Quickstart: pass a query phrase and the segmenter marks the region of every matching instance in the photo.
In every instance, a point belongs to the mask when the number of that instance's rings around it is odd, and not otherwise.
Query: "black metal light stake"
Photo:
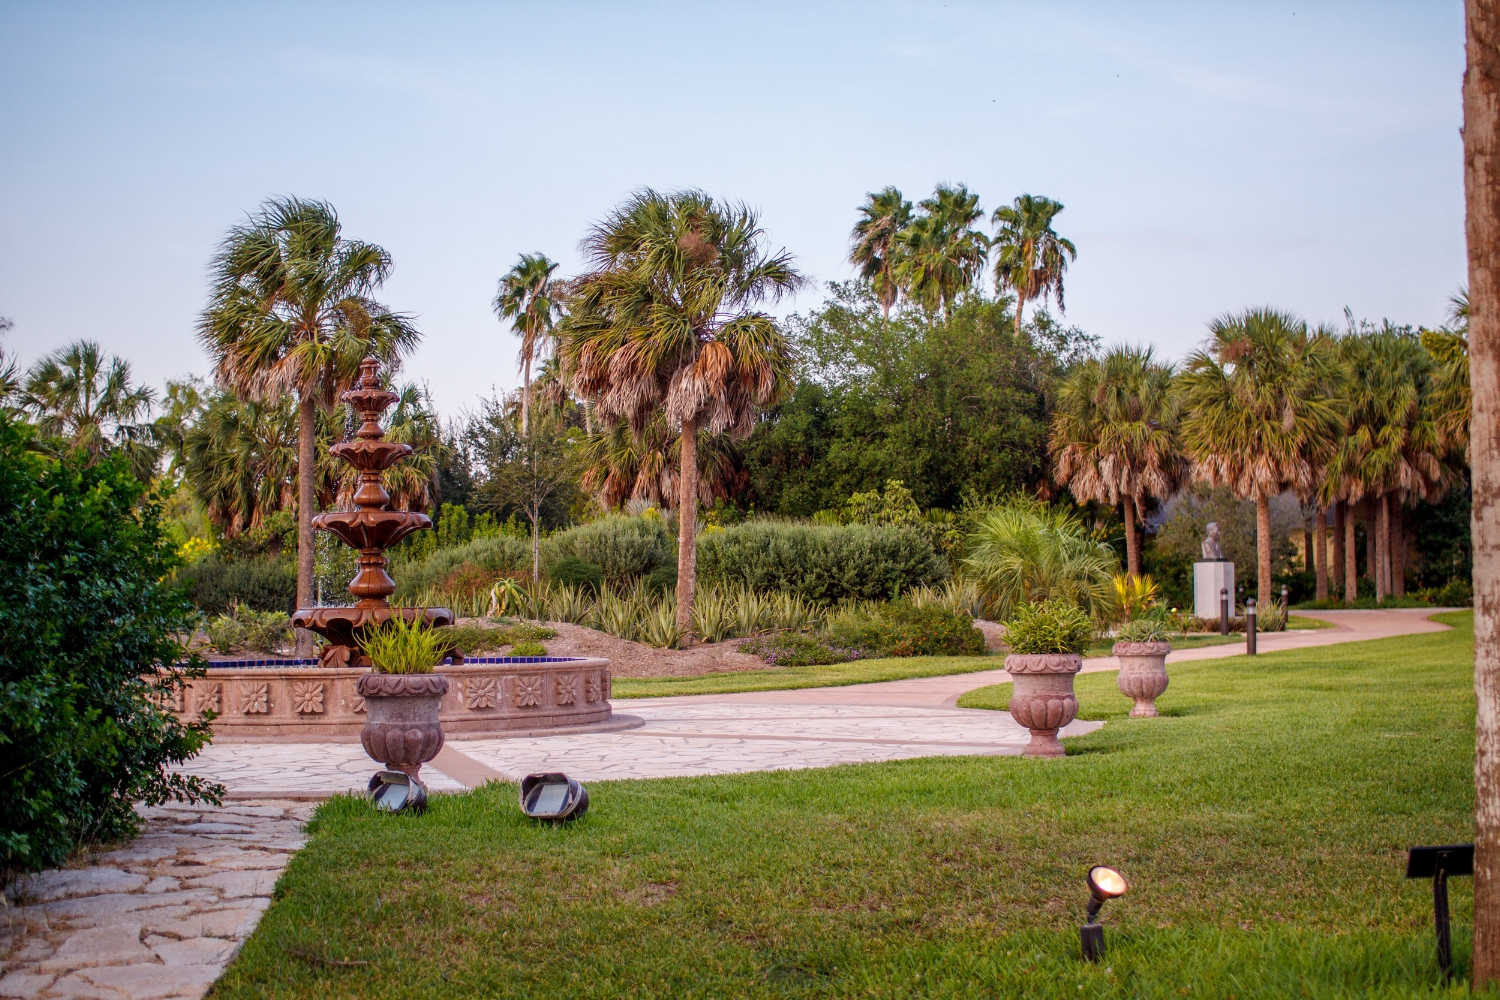
[[[1120,873],[1106,866],[1095,866],[1088,871],[1087,882],[1090,893],[1090,901],[1087,908],[1087,922],[1080,929],[1082,959],[1097,963],[1102,957],[1105,951],[1103,929],[1098,920],[1099,911],[1106,900],[1123,895],[1129,889],[1126,881]]]
[[[1246,600],[1246,649],[1247,655],[1257,655],[1257,620],[1256,601],[1253,597]]]
[[[1449,904],[1447,890],[1448,876],[1467,876],[1473,874],[1473,844],[1444,846],[1412,847],[1408,853],[1407,878],[1432,878],[1433,888],[1434,914],[1438,961],[1445,980],[1450,979],[1452,962]]]

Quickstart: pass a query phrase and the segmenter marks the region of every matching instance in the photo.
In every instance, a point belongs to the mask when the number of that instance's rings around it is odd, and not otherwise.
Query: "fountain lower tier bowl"
[[[450,681],[440,704],[440,721],[448,737],[479,737],[581,727],[627,728],[640,722],[627,716],[613,718],[609,700],[611,683],[608,659],[597,658],[537,657],[494,658],[436,669]],[[365,669],[305,666],[219,667],[209,666],[204,677],[192,679],[168,706],[184,721],[198,720],[206,710],[218,713],[211,725],[216,737],[293,742],[330,740],[357,741],[367,716],[365,702],[355,688]]]
[[[429,528],[432,522],[427,515],[416,512],[374,510],[328,511],[312,518],[313,528],[333,534],[350,547],[357,549],[387,549],[416,531]]]
[[[453,624],[456,615],[448,608],[422,608],[354,605],[347,607],[321,607],[298,609],[291,617],[291,626],[315,632],[328,641],[330,650],[344,649],[357,651],[361,647],[357,633],[368,627],[377,627],[395,618],[401,618],[410,623],[421,621],[429,627],[444,627]],[[360,659],[351,665],[369,667],[368,661]],[[329,660],[325,649],[325,665],[344,665]]]

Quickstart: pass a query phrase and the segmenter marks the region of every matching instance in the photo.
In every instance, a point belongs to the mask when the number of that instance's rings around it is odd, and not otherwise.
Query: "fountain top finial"
[[[355,387],[343,393],[340,400],[350,404],[362,417],[361,425],[356,434],[360,439],[376,441],[383,439],[384,430],[379,423],[383,412],[400,399],[396,393],[382,389],[378,372],[379,360],[373,356],[367,356],[360,365],[360,377]]]

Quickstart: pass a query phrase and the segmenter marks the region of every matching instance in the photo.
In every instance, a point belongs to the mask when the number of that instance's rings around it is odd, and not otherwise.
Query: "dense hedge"
[[[290,558],[255,557],[230,560],[211,555],[179,569],[175,578],[184,585],[187,596],[204,612],[212,615],[228,613],[231,605],[237,604],[262,612],[291,613],[295,608],[297,583],[295,565]]]
[[[165,769],[193,757],[209,738],[207,724],[185,725],[157,706],[158,687],[141,679],[161,663],[175,663],[182,651],[174,636],[190,630],[197,614],[170,577],[176,559],[173,544],[163,535],[157,507],[121,456],[90,466],[79,453],[59,460],[45,459],[25,448],[31,429],[0,416],[0,559],[7,571],[0,575],[0,763],[0,873],[57,866],[81,843],[122,838],[137,829],[136,800],[155,804],[172,797],[203,798],[218,790]]]
[[[984,633],[973,626],[973,618],[966,611],[955,611],[936,603],[914,605],[904,600],[897,600],[850,614],[837,615],[828,625],[829,644],[835,648],[860,649],[865,657],[896,656],[982,655],[985,651]]]
[[[463,544],[439,549],[422,559],[401,561],[389,569],[397,584],[396,600],[414,600],[424,591],[443,587],[448,580],[468,567],[477,569],[496,576],[504,572],[529,571],[531,566],[531,549],[529,540],[510,536],[487,536]]]
[[[664,565],[675,565],[677,543],[672,528],[655,511],[642,516],[612,515],[551,535],[543,544],[543,564],[548,567],[570,556],[599,567],[610,585],[624,586]]]
[[[698,545],[698,574],[704,581],[749,586],[759,590],[786,590],[813,600],[888,599],[919,585],[938,583],[948,575],[947,566],[924,537],[910,529],[859,524],[830,526],[768,521],[754,521],[703,534]]]

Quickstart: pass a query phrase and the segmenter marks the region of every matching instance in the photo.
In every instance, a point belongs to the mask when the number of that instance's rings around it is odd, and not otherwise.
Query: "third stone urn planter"
[[[1006,657],[1005,667],[1013,679],[1013,692],[1008,710],[1015,721],[1031,731],[1031,739],[1022,756],[1049,758],[1065,756],[1065,751],[1057,737],[1058,731],[1074,720],[1078,710],[1078,704],[1073,688],[1074,676],[1082,667],[1081,655],[1069,653],[1044,653],[1040,654],[1011,654]]]
[[[367,720],[360,733],[362,745],[370,757],[417,780],[421,765],[433,759],[442,748],[444,740],[439,714],[441,700],[448,690],[448,677],[434,673],[392,674],[370,673],[360,677],[356,684],[356,693],[364,699]]]
[[[1165,658],[1171,651],[1171,644],[1165,641],[1136,642],[1132,641],[1119,641],[1113,644],[1112,652],[1121,662],[1116,684],[1121,693],[1135,701],[1130,713],[1130,717],[1158,717],[1155,699],[1166,691],[1169,681],[1165,666]]]

